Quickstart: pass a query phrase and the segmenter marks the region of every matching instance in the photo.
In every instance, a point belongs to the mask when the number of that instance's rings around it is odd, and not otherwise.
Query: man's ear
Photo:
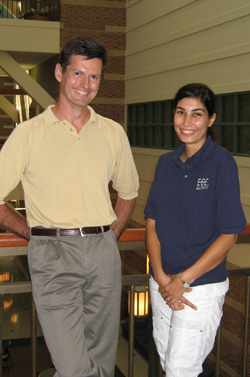
[[[57,62],[55,69],[55,77],[59,83],[60,82],[61,82],[63,72],[62,71],[62,66],[58,63]]]

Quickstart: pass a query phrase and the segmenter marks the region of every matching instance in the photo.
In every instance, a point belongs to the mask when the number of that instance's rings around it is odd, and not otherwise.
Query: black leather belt
[[[100,233],[107,232],[110,228],[109,224],[104,226],[90,227],[86,227],[71,229],[48,228],[39,228],[35,227],[31,228],[31,235],[36,236],[83,236],[91,234],[98,234]]]

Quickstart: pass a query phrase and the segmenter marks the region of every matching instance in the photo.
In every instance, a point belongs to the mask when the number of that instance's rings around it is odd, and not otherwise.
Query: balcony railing
[[[133,377],[134,363],[134,326],[135,322],[134,313],[134,302],[135,286],[140,285],[148,285],[149,279],[149,274],[143,274],[139,275],[126,275],[122,277],[122,285],[130,287],[130,302],[131,304],[129,318],[129,337],[128,360],[128,377]],[[242,377],[247,377],[248,338],[249,320],[250,286],[250,267],[248,268],[236,268],[228,269],[228,276],[232,278],[246,276],[246,282],[245,317],[245,323],[243,345],[243,356]],[[14,235],[4,233],[0,235],[0,257],[8,256],[27,255],[27,242]],[[119,250],[144,250],[145,229],[126,229],[119,240]],[[37,377],[37,366],[36,351],[37,343],[36,338],[37,320],[35,307],[32,299],[31,310],[32,314],[31,319],[31,346],[32,368],[32,377]],[[31,293],[31,284],[29,280],[24,282],[6,283],[0,283],[0,300],[4,294],[10,294]],[[148,366],[148,377],[159,377],[164,376],[162,372],[155,349],[153,347],[149,355]],[[221,330],[220,327],[217,334],[216,349],[215,377],[219,377],[220,373]],[[2,330],[3,306],[0,304],[0,356],[2,353]],[[2,358],[0,358],[0,377],[3,377],[3,365]]]
[[[46,21],[60,21],[60,0],[46,0],[46,3],[42,0],[35,1],[27,0],[22,0],[18,1],[12,0],[0,0],[0,18],[15,19],[41,20]]]

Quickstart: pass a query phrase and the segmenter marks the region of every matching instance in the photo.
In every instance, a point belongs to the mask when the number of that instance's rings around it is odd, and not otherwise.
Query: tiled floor
[[[0,297],[0,303],[3,309],[3,321],[2,325],[3,337],[4,340],[30,338],[31,334],[31,296],[30,292],[25,294],[6,294]],[[2,257],[0,260],[0,281],[5,282],[27,281],[27,277],[20,267],[20,264],[12,257]],[[121,372],[126,376],[128,376],[128,343],[120,333],[117,360],[117,365]],[[147,361],[135,351],[134,356],[134,377],[145,377],[148,373]],[[42,336],[42,334],[39,324],[38,327],[38,336]],[[15,376],[18,377],[26,377],[24,376]],[[14,359],[12,363],[16,363]]]

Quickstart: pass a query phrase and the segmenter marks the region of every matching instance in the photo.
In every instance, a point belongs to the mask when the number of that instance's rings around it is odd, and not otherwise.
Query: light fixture
[[[9,300],[4,300],[3,304],[4,308],[4,310],[5,310],[12,306],[13,302],[13,300],[11,299]]]
[[[18,314],[13,314],[11,317],[11,321],[14,325],[15,324],[18,322]]]
[[[143,317],[147,315],[148,313],[148,303],[149,297],[148,286],[135,286],[134,301],[134,316],[137,317]],[[129,289],[128,298],[128,312],[130,312],[130,298],[131,296],[130,291]]]
[[[3,282],[10,281],[10,273],[8,272],[4,272],[0,274],[0,282]]]

